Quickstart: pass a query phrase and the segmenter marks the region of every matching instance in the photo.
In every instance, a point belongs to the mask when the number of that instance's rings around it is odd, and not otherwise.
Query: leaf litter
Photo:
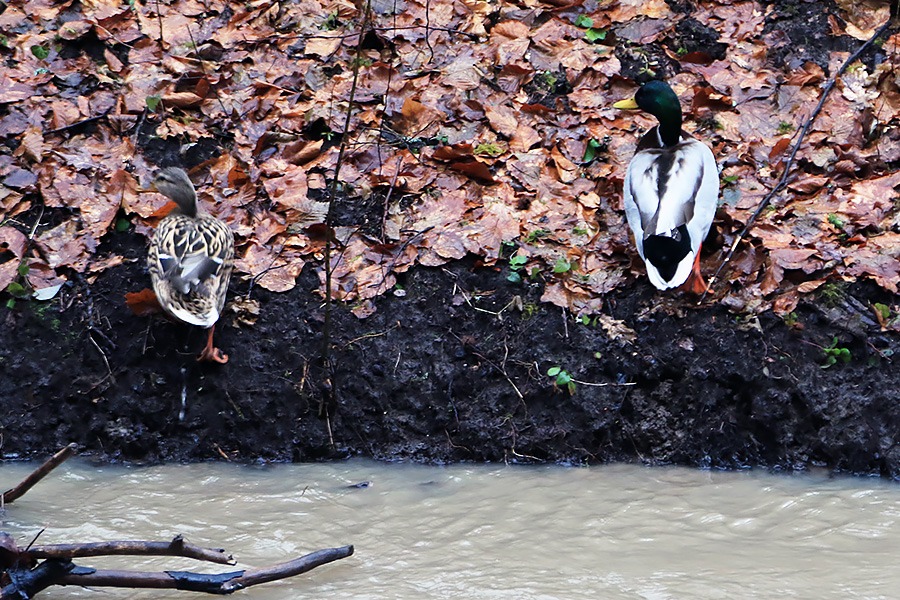
[[[822,83],[850,53],[831,49],[817,60],[775,60],[794,50],[786,33],[773,25],[778,7],[747,0],[704,2],[689,16],[674,13],[665,1],[516,3],[434,0],[374,3],[369,30],[360,38],[363,15],[359,3],[298,1],[289,3],[254,2],[214,9],[196,1],[129,5],[121,2],[47,3],[8,3],[0,18],[6,64],[0,87],[0,289],[16,281],[22,264],[43,287],[120,264],[124,258],[96,253],[123,221],[132,235],[149,236],[166,205],[164,197],[139,191],[157,168],[146,149],[152,142],[179,149],[196,179],[204,207],[236,231],[236,274],[276,293],[292,290],[303,267],[317,269],[324,297],[324,244],[331,236],[332,297],[356,304],[355,314],[366,317],[375,307],[368,301],[395,288],[396,274],[474,255],[487,267],[524,255],[546,284],[542,299],[580,314],[600,312],[606,293],[643,277],[623,218],[621,191],[625,170],[640,135],[655,123],[651,117],[612,110],[611,103],[631,94],[638,83],[663,72],[680,98],[686,113],[685,129],[711,143],[722,169],[723,197],[715,225],[720,240],[703,259],[703,270],[713,272],[761,199],[781,177],[788,149],[819,97]],[[900,33],[881,40],[877,61],[850,65],[797,155],[787,187],[756,223],[721,276],[732,285],[715,293],[733,309],[786,312],[828,280],[868,279],[896,294],[900,277],[899,177],[900,147]],[[842,2],[828,21],[833,39],[863,40],[888,17],[883,4]],[[16,218],[35,206],[55,209],[56,218],[37,227]],[[709,48],[689,43],[688,27],[713,33]],[[338,196],[328,195],[340,159]]]

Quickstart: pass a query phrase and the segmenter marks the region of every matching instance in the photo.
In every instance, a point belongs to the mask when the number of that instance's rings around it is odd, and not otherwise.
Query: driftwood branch
[[[104,570],[87,569],[78,567],[54,583],[65,585],[167,589],[176,589],[217,594],[229,594],[244,588],[301,574],[322,565],[351,556],[354,550],[352,545],[337,548],[323,549],[293,560],[268,567],[216,574],[203,574],[183,571],[147,572]]]
[[[179,534],[170,542],[128,541],[111,541],[96,543],[41,545],[36,545],[22,552],[32,558],[39,559],[68,559],[108,555],[134,555],[179,556],[221,564],[235,564],[233,557],[226,553],[224,549],[204,548],[187,542]]]
[[[30,489],[54,469],[75,454],[77,447],[73,442],[58,452],[40,466],[15,487],[0,494],[0,507],[7,503],[11,503],[22,496]]]

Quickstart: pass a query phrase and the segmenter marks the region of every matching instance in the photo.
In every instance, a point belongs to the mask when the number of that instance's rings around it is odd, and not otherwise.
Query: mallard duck
[[[708,289],[699,269],[700,247],[708,232],[717,208],[719,179],[716,161],[709,146],[681,130],[682,112],[678,97],[666,82],[651,81],[641,87],[632,99],[616,102],[613,106],[620,109],[640,109],[656,117],[660,123],[640,139],[637,150],[628,167],[624,182],[624,204],[628,223],[633,232],[638,253],[645,262],[649,278],[656,288],[663,290],[680,286],[699,294]]]
[[[213,346],[214,327],[222,312],[233,265],[234,249],[233,233],[225,223],[199,211],[195,189],[187,174],[179,168],[169,167],[158,172],[151,187],[174,201],[176,207],[160,221],[150,245],[148,260],[153,289],[162,308],[171,316],[189,324],[209,329],[207,343],[197,360],[225,363],[229,357]]]

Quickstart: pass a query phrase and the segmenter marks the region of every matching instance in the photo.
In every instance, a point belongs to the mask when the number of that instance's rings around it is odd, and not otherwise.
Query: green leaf
[[[6,291],[11,295],[15,297],[21,298],[25,297],[29,295],[24,286],[17,282],[12,282],[7,286]]]
[[[479,155],[485,155],[495,157],[504,153],[504,149],[496,143],[480,143],[473,150],[474,154]]]
[[[586,145],[584,154],[581,162],[589,163],[596,159],[598,149],[600,149],[601,145],[599,141],[595,139],[591,139]]]
[[[33,55],[40,60],[46,59],[49,55],[49,50],[40,45],[32,45],[30,49]]]
[[[585,38],[588,42],[592,43],[604,40],[607,35],[607,31],[602,29],[598,29],[590,28],[585,33]]]
[[[575,22],[575,26],[583,28],[591,28],[593,25],[593,19],[583,14],[581,14],[576,18]]]
[[[6,303],[6,307],[9,309],[13,309],[15,306],[15,301],[13,298],[9,298]]]
[[[507,280],[513,283],[519,283],[523,280],[522,279],[521,275],[517,272],[513,272],[509,273],[508,277],[507,275]]]
[[[553,269],[553,273],[565,273],[571,270],[572,266],[570,262],[565,259],[561,258],[555,262]]]
[[[877,313],[880,314],[883,319],[888,319],[891,314],[891,309],[886,305],[882,303],[875,303],[873,306]]]
[[[523,255],[518,255],[510,258],[510,265],[517,268],[524,266],[527,262],[528,258]]]
[[[18,266],[17,271],[20,276],[25,277],[29,272],[30,268],[28,264],[23,263]]]
[[[547,374],[548,376],[553,377],[557,376],[561,371],[561,367],[555,366],[548,369]]]
[[[148,108],[151,112],[155,112],[161,100],[161,97],[157,95],[153,95],[146,98],[146,104]]]
[[[121,218],[116,221],[115,227],[115,231],[120,233],[125,232],[130,228],[130,222],[125,218]]]
[[[564,385],[568,385],[572,380],[571,376],[565,371],[563,370],[558,373],[556,377],[556,381],[557,385],[563,386]]]

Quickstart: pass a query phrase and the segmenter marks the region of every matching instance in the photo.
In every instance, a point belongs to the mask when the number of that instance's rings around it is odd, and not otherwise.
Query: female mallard
[[[233,233],[227,225],[211,216],[199,213],[196,192],[187,174],[179,168],[170,167],[161,170],[156,176],[151,186],[175,202],[176,208],[160,221],[150,246],[148,261],[153,289],[160,304],[167,313],[181,321],[209,329],[207,344],[197,360],[225,363],[229,358],[212,344],[214,327],[222,312],[233,265],[234,249]]]
[[[651,81],[641,87],[632,99],[617,102],[613,106],[620,109],[640,109],[655,116],[660,123],[641,138],[637,150],[628,167],[624,183],[624,201],[627,220],[634,234],[637,250],[647,266],[648,276],[655,287],[661,290],[682,286],[695,293],[703,293],[707,288],[699,269],[699,252],[716,212],[719,188],[717,166],[710,147],[681,130],[682,114],[679,99],[667,83],[660,81]]]

